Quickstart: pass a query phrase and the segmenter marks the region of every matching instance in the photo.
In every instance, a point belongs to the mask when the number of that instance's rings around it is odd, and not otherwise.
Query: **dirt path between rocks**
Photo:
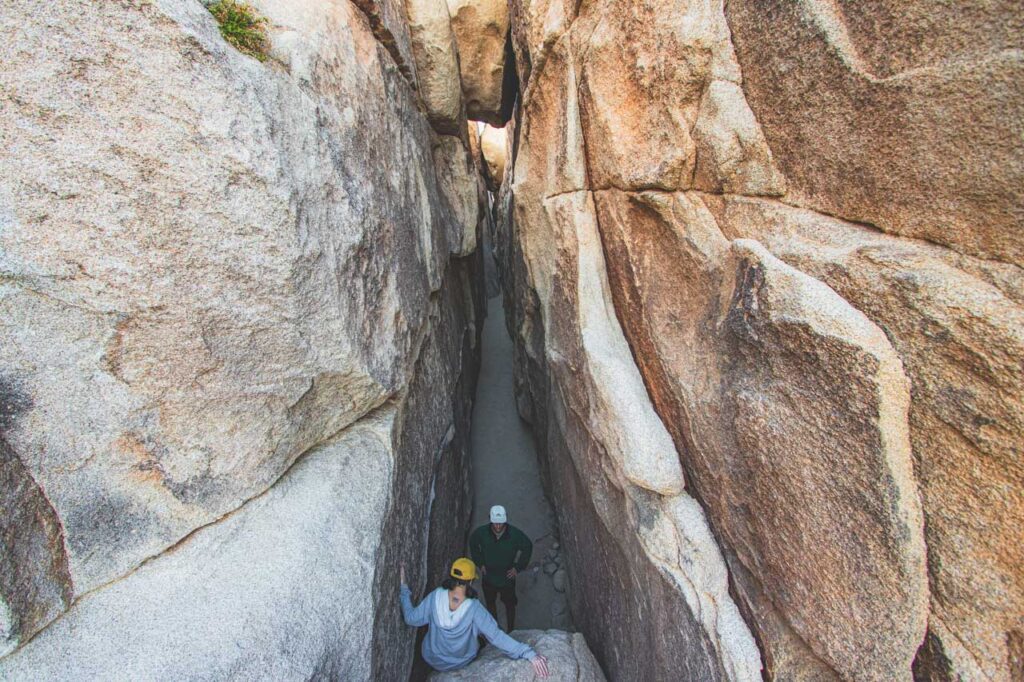
[[[552,508],[542,489],[539,466],[532,436],[528,426],[518,417],[513,390],[513,345],[505,327],[501,296],[490,298],[483,336],[483,355],[472,421],[473,479],[474,497],[473,528],[487,523],[490,505],[503,504],[507,510],[509,522],[519,528],[534,541],[534,549],[529,569],[518,581],[517,629],[572,629],[565,594],[554,586],[566,584],[564,572],[559,575],[562,558],[558,550],[556,522]],[[504,628],[506,624],[503,608],[499,600],[499,624]]]

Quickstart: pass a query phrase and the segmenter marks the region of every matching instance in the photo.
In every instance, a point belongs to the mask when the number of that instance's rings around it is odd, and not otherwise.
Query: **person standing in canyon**
[[[499,595],[505,607],[508,633],[514,630],[517,600],[516,591],[516,577],[528,566],[532,552],[532,543],[525,533],[508,523],[506,509],[499,504],[490,509],[490,524],[480,526],[470,535],[470,551],[472,559],[481,569],[483,590],[487,608],[497,621],[497,599]]]
[[[529,660],[535,674],[542,679],[550,676],[546,659],[527,644],[515,640],[500,630],[496,621],[480,604],[471,585],[477,576],[475,563],[466,557],[453,561],[448,578],[416,606],[412,604],[410,587],[406,584],[404,566],[400,566],[400,601],[405,622],[411,626],[430,626],[420,648],[424,659],[434,670],[447,671],[463,668],[475,659],[479,650],[478,638],[484,638],[510,658]]]

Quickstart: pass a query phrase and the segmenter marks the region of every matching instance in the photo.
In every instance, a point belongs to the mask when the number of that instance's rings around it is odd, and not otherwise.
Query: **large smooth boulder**
[[[516,93],[515,80],[506,72],[507,46],[510,22],[507,0],[446,0],[459,53],[463,92],[468,117],[473,120],[484,121],[501,127],[507,119]]]
[[[880,329],[822,283],[779,262],[754,241],[727,241],[698,200],[688,196],[603,192],[598,194],[598,214],[608,250],[610,275],[622,321],[662,414],[666,415],[698,493],[739,564],[756,573],[756,581],[738,580],[751,595],[760,591],[811,650],[844,678],[859,673],[876,680],[908,671],[925,629],[928,604],[921,508],[913,475],[907,421],[910,389],[899,358]]]
[[[458,53],[445,0],[405,0],[405,11],[408,18],[412,51],[416,62],[417,86],[431,123],[437,131],[449,135],[458,135],[463,127],[463,106]]]
[[[568,35],[550,47],[542,69],[535,65],[520,124],[512,129],[520,144],[514,166],[508,167],[498,204],[508,208],[499,233],[503,278],[510,293],[510,328],[517,343],[517,395],[521,411],[532,423],[545,454],[545,475],[558,505],[567,566],[574,588],[570,596],[574,621],[586,635],[603,667],[616,679],[656,679],[667,670],[690,679],[759,679],[761,663],[755,642],[729,592],[726,564],[700,506],[686,490],[678,451],[651,401],[614,311],[593,198],[585,188],[587,167],[577,100],[576,71]]]
[[[515,639],[528,644],[548,659],[551,682],[602,682],[606,679],[590,651],[582,634],[555,630],[518,630],[510,634]],[[530,682],[536,679],[532,666],[528,661],[509,659],[494,647],[490,646],[484,648],[476,660],[461,670],[433,674],[430,678],[431,682],[452,682],[464,680],[487,680],[491,682]]]
[[[372,671],[373,630],[363,612],[374,610],[373,581],[397,454],[391,447],[395,407],[379,409],[306,455],[267,493],[243,506],[227,519],[197,532],[178,550],[147,563],[134,573],[89,597],[18,652],[0,661],[0,672],[5,680],[73,679],[86,680],[133,679],[369,679]]]
[[[433,322],[420,347],[416,374],[403,394],[367,415],[301,457],[274,486],[218,521],[195,531],[173,549],[147,561],[131,573],[89,594],[17,651],[0,660],[0,677],[6,680],[69,679],[398,679],[409,676],[416,631],[402,622],[395,565],[406,565],[409,583],[418,586],[437,581],[462,545],[469,518],[467,486],[469,412],[477,361],[477,343],[470,322],[475,313],[460,307],[475,277],[468,263],[455,264],[429,314]]]
[[[464,453],[467,404],[477,345],[463,337],[479,331],[475,247],[481,209],[474,162],[458,138],[438,138],[419,109],[412,83],[367,15],[348,3],[260,1],[252,3],[270,26],[267,63],[244,56],[223,41],[214,19],[200,3],[163,1],[141,5],[8,2],[0,29],[1,87],[11,100],[0,115],[0,237],[0,395],[2,411],[0,594],[0,652],[14,649],[75,602],[121,585],[127,575],[264,496],[293,465],[375,410],[394,401],[420,421],[407,429],[397,476],[410,491],[405,512],[420,520],[404,541],[409,564],[423,565],[432,483],[439,498],[464,495],[465,478],[439,452]],[[444,503],[456,516],[439,525],[434,539],[446,548],[459,534],[466,510]],[[258,593],[252,596],[266,616],[282,604]],[[63,646],[64,636],[38,636],[39,646]],[[209,605],[211,621],[227,601]],[[420,383],[440,393],[427,401]]]
[[[1024,375],[1020,370],[1020,358],[1024,356],[1024,278],[1015,266],[984,261],[914,240],[891,236],[809,211],[758,199],[704,195],[702,199],[727,235],[761,240],[778,257],[827,283],[883,328],[902,358],[914,395],[909,412],[911,441],[924,507],[931,593],[930,635],[923,656],[933,668],[961,678],[1005,679],[1015,664],[1014,639],[1024,606],[1024,488],[1024,462],[1019,455],[1019,434],[1024,428]]]

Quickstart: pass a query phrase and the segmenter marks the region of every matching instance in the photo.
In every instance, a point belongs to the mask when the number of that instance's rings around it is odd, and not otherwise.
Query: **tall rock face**
[[[212,15],[198,2],[162,0],[151,3],[4,3],[0,28],[0,140],[0,677],[5,679],[402,678],[411,666],[413,632],[381,604],[397,603],[396,564],[404,563],[414,588],[431,579],[461,546],[468,517],[468,426],[483,314],[478,233],[486,213],[479,168],[468,150],[455,57],[424,60],[423,20],[410,31],[403,6],[387,3],[253,1],[269,28],[267,61],[260,63],[226,44]]]
[[[496,239],[510,329],[516,341],[517,403],[543,446],[546,483],[557,505],[573,586],[573,616],[611,679],[662,679],[668,670],[684,679],[877,680],[1019,679],[1024,672],[1024,457],[1024,283],[1020,255],[1024,176],[1021,11],[1014,3],[961,3],[955,10],[922,2],[871,4],[809,0],[750,2],[512,0],[511,31],[522,94],[512,121]]]

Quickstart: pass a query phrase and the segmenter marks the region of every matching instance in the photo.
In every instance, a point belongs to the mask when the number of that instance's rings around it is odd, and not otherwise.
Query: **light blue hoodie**
[[[478,635],[482,636],[511,658],[531,660],[537,656],[536,652],[528,645],[515,640],[500,630],[494,618],[477,599],[466,599],[454,613],[449,609],[448,591],[440,587],[429,594],[416,606],[412,605],[410,588],[401,584],[400,597],[405,622],[411,626],[430,625],[422,646],[422,654],[427,663],[437,671],[446,671],[461,668],[473,661],[479,650]]]

